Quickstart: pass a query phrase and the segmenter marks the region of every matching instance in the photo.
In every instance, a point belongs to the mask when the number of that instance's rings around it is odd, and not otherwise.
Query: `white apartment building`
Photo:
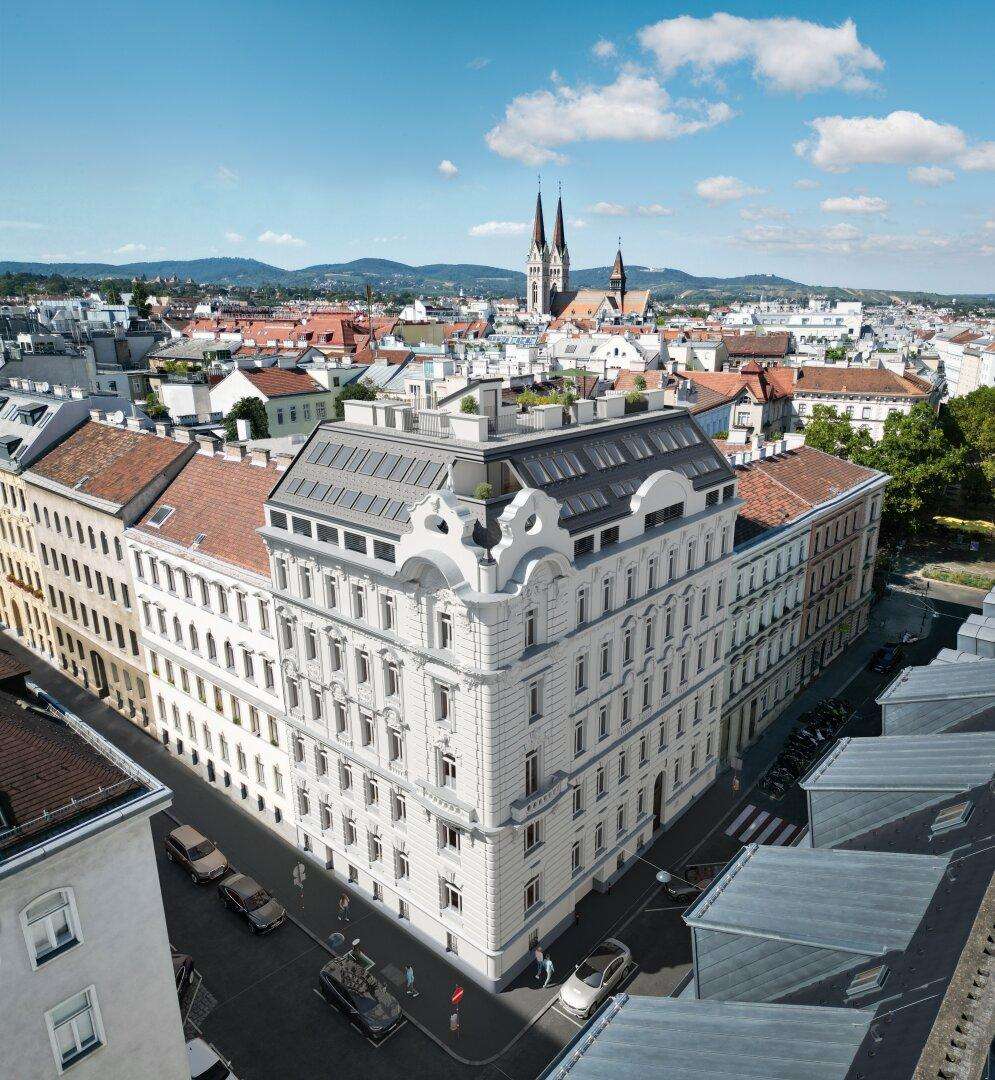
[[[737,520],[728,623],[723,724],[723,751],[733,761],[775,721],[806,684],[867,628],[885,475],[830,456],[803,444],[797,434],[774,444],[731,453],[729,459],[736,469],[741,509]]]
[[[155,735],[178,759],[252,815],[289,839],[295,838],[291,805],[288,747],[267,551],[256,530],[264,523],[263,502],[279,476],[266,451],[245,452],[242,446],[231,445],[223,452],[209,439],[201,439],[198,451],[126,534],[155,718]]]
[[[936,334],[931,341],[942,367],[948,397],[952,398],[965,395],[980,387],[995,386],[995,335],[979,327],[959,325]]]
[[[318,427],[270,496],[263,535],[271,554],[301,847],[484,983],[499,988],[521,970],[536,942],[550,942],[572,921],[576,904],[588,891],[608,889],[660,829],[666,828],[712,783],[718,764],[723,681],[723,641],[737,508],[735,474],[685,410],[662,408],[662,390],[646,394],[650,411],[626,416],[624,395],[576,403],[567,426],[558,405],[517,415],[477,387],[479,415],[421,411],[385,402],[348,402],[345,423]]]
[[[53,1080],[65,1074],[77,1080],[134,1080],[138,1077],[187,1080],[189,1074],[149,819],[170,805],[171,792],[72,714],[57,717],[32,705],[23,708],[5,693],[0,694],[0,887],[0,953],[2,957],[4,1006],[0,1011],[0,1044],[3,1048],[3,1075],[20,1080]]]
[[[864,316],[862,303],[858,301],[838,301],[833,303],[812,297],[806,306],[793,305],[776,302],[742,303],[722,319],[725,326],[743,329],[762,328],[767,332],[785,331],[791,334],[797,344],[812,343],[836,344],[847,338],[855,340],[860,337]]]

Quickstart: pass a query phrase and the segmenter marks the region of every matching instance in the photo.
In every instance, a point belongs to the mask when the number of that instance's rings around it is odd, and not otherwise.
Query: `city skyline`
[[[995,260],[995,140],[975,86],[948,74],[982,70],[993,16],[979,4],[959,4],[940,13],[913,3],[899,25],[881,3],[857,13],[800,2],[785,10],[691,4],[669,11],[643,4],[610,21],[591,4],[536,9],[513,4],[496,23],[488,13],[386,5],[365,12],[300,3],[279,12],[261,3],[248,21],[232,6],[216,3],[209,23],[183,2],[135,22],[118,3],[104,6],[105,19],[82,26],[67,19],[11,19],[1,83],[8,108],[3,156],[7,180],[0,259],[112,263],[238,255],[289,268],[375,256],[414,264],[460,261],[520,269],[527,244],[538,173],[548,200],[562,183],[573,266],[603,266],[621,233],[627,262],[717,276],[767,272],[814,284],[987,293]],[[115,63],[92,66],[92,49],[111,47]],[[328,43],[312,60],[312,41]]]

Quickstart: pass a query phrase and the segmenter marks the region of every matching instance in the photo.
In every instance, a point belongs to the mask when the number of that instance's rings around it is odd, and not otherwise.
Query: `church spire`
[[[546,247],[541,191],[537,193],[537,198],[532,239],[533,244],[541,250]]]
[[[626,277],[621,248],[621,238],[619,238],[619,244],[609,283],[609,288],[616,298],[620,313],[624,313],[624,307],[626,287]]]
[[[562,207],[562,196],[558,197],[556,216],[552,241],[553,249],[562,254],[566,247],[565,234]]]

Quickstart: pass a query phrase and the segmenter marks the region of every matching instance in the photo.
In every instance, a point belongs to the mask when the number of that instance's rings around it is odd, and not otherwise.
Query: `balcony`
[[[448,788],[439,787],[424,780],[419,780],[418,785],[423,797],[435,807],[440,816],[464,827],[471,827],[478,819],[476,808],[457,799],[454,793]]]
[[[521,797],[511,803],[511,818],[517,823],[523,823],[539,813],[548,809],[568,788],[568,775],[562,772],[555,772],[544,786],[531,795]]]

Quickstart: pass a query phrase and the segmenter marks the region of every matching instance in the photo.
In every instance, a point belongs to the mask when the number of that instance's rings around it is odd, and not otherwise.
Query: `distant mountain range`
[[[382,291],[442,294],[463,288],[467,293],[487,296],[525,295],[525,275],[519,271],[484,265],[439,263],[416,266],[385,259],[363,258],[349,262],[319,264],[291,271],[250,258],[222,257],[187,260],[166,260],[120,264],[72,262],[57,263],[0,261],[0,273],[25,274],[101,280],[110,278],[125,279],[144,275],[149,279],[174,277],[201,285],[222,285],[248,288],[266,286],[326,288],[345,291],[360,290],[369,284]],[[657,297],[704,301],[719,296],[753,297],[765,293],[800,297],[815,293],[843,299],[885,300],[892,297],[925,296],[933,294],[811,286],[773,275],[750,275],[728,278],[695,276],[677,269],[634,265],[626,268],[629,289],[649,289]],[[612,268],[604,266],[571,271],[571,286],[606,288]]]

